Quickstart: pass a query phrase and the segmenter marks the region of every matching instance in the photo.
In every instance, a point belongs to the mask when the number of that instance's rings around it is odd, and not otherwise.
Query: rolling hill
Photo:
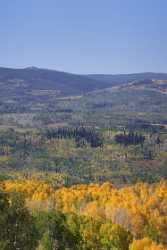
[[[0,89],[6,91],[11,90],[14,94],[14,91],[18,92],[29,92],[35,90],[53,90],[57,91],[57,94],[61,95],[78,95],[86,93],[96,89],[107,87],[111,84],[101,82],[93,79],[89,79],[87,76],[83,76],[69,73],[52,70],[36,68],[37,67],[27,67],[29,68],[18,69],[0,68]]]
[[[114,121],[117,121],[115,114],[124,113],[129,120],[131,113],[135,113],[135,118],[140,111],[148,114],[152,113],[161,114],[167,114],[167,74],[163,73],[144,73],[121,75],[78,75],[52,70],[31,67],[22,69],[0,68],[0,111],[2,124],[14,124],[16,123],[25,124],[25,120],[29,123],[31,120],[31,127],[34,123],[39,126],[44,123],[76,123],[87,120],[96,124],[101,120],[106,121],[106,117],[110,117],[114,114]],[[48,117],[49,113],[55,114]],[[30,116],[26,116],[27,112]],[[158,123],[159,117],[156,121]]]
[[[129,74],[107,75],[98,74],[96,75],[91,74],[89,75],[80,75],[74,74],[53,70],[37,68],[38,67],[31,67],[19,69],[5,68],[0,67],[0,92],[8,96],[16,94],[16,95],[23,95],[27,94],[28,96],[33,95],[33,91],[35,92],[35,96],[42,96],[47,95],[47,91],[50,91],[58,96],[69,96],[82,95],[92,91],[103,89],[111,87],[125,84],[136,81],[139,82],[145,80],[167,80],[167,74],[163,73],[147,73]]]
[[[88,109],[92,111],[95,110],[107,111],[118,112],[161,112],[159,113],[167,112],[167,80],[147,80],[135,81],[127,83],[117,85],[109,88],[91,92],[74,102],[78,102],[77,108],[81,107],[86,110]]]
[[[161,79],[162,80],[167,80],[167,73],[161,73],[145,72],[147,73],[143,73],[125,74],[115,74],[117,75],[111,74],[89,74],[88,77],[92,79],[104,82],[110,84],[110,86],[113,85],[111,86],[119,85],[135,81],[142,81],[148,79],[146,80],[152,79],[157,80]]]

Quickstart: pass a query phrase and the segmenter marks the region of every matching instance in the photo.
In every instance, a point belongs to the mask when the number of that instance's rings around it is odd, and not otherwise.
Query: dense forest
[[[147,184],[141,183],[120,188],[117,188],[112,184],[108,182],[101,184],[78,185],[67,188],[64,187],[57,189],[45,182],[27,178],[17,181],[13,180],[1,181],[0,186],[1,190],[0,199],[0,224],[1,228],[0,239],[0,245],[2,250],[11,249],[45,250],[58,249],[67,250],[78,249],[89,250],[93,249],[97,250],[101,249],[130,250],[166,250],[167,238],[166,239],[167,211],[167,183],[164,181],[154,184]]]
[[[166,128],[162,126],[144,126],[134,127],[102,128],[83,126],[35,129],[4,129],[0,131],[0,167],[1,171],[0,178],[0,250],[51,250],[55,249],[68,250],[167,250],[167,185],[166,181],[167,175],[166,165],[167,159],[166,149],[167,145],[167,137]]]

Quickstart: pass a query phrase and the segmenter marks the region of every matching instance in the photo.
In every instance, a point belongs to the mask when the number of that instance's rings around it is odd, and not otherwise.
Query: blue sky
[[[38,67],[54,69],[78,73],[126,73],[151,71],[160,72],[167,72],[167,0],[0,0],[0,66],[11,67],[24,67],[33,65]]]

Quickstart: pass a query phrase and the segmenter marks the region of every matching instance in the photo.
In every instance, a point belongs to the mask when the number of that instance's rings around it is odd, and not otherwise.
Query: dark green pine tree
[[[25,206],[24,200],[22,196],[21,195],[16,193],[11,195],[9,195],[1,191],[0,196],[0,249],[3,250],[35,250],[38,240],[38,234],[35,225],[34,219],[28,210]]]

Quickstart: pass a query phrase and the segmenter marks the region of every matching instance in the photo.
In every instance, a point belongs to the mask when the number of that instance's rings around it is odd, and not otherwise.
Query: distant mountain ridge
[[[82,95],[92,91],[120,85],[135,81],[152,80],[167,80],[167,73],[145,73],[123,74],[94,74],[82,75],[53,70],[34,67],[34,66],[20,69],[6,68],[0,67],[0,90],[6,89],[10,89],[12,83],[12,91],[18,91],[18,87],[23,92],[35,90],[54,90],[61,95],[67,96],[70,95]]]
[[[27,90],[37,89],[41,89],[46,90],[46,89],[55,90],[63,95],[75,95],[82,94],[98,89],[107,87],[109,86],[108,82],[103,84],[96,80],[90,79],[86,76],[78,75],[59,71],[44,69],[33,67],[27,67],[29,68],[18,69],[4,68],[0,68],[0,84],[1,82],[0,88],[3,87],[3,84],[9,85],[13,84],[13,92],[14,90],[14,85],[18,86],[19,84],[20,89]]]
[[[92,114],[97,111],[101,116],[106,112],[149,112],[147,113],[154,112],[160,113],[167,112],[167,74],[163,73],[144,73],[130,74],[108,75],[78,75],[54,70],[42,69],[35,67],[30,67],[21,69],[0,68],[0,113],[4,114],[13,113],[36,113],[40,112],[44,113],[51,112],[65,112],[64,117],[69,116],[73,112],[80,112],[78,113],[88,112]],[[74,121],[76,118],[74,115]]]
[[[167,73],[160,73],[148,72],[144,72],[146,73],[141,73],[123,74],[91,74],[87,75],[89,78],[103,82],[111,84],[113,86],[127,83],[135,81],[152,80],[167,80]]]
[[[145,111],[160,112],[167,111],[167,74],[163,73],[144,73],[130,74],[108,75],[79,75],[53,70],[30,67],[19,69],[4,68],[0,67],[0,113],[31,112],[45,111],[70,110],[91,110],[102,109],[114,111]]]

